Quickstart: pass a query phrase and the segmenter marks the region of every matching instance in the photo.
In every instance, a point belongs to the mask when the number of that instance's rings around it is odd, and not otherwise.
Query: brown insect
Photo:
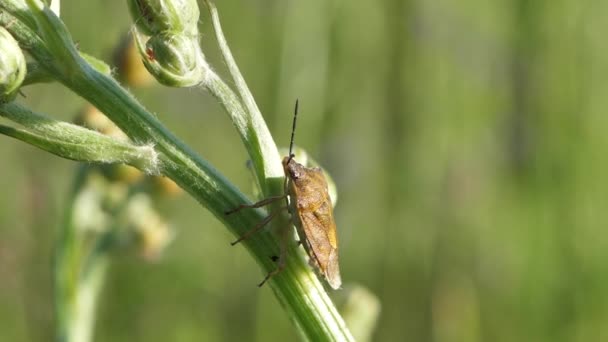
[[[234,242],[233,245],[248,238],[261,229],[283,210],[287,209],[291,215],[292,222],[295,226],[300,240],[310,258],[311,262],[325,278],[333,289],[338,289],[341,284],[338,259],[338,242],[335,223],[333,215],[333,209],[328,190],[328,185],[323,172],[320,168],[308,168],[296,162],[292,153],[298,108],[298,101],[296,101],[289,151],[289,155],[284,158],[282,163],[285,174],[285,191],[283,195],[271,197],[250,205],[243,204],[230,211],[226,212],[227,216],[244,208],[258,208],[282,199],[286,199],[286,205],[278,210],[271,213],[257,225]],[[290,229],[283,229],[282,234],[281,253],[279,257],[274,256],[273,260],[278,262],[278,267],[269,273],[258,286],[262,286],[270,277],[279,273],[285,267],[286,249],[287,242],[285,238],[289,236]]]

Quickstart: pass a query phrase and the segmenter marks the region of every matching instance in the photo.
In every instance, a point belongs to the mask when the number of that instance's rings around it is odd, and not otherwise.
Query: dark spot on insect
[[[275,255],[271,256],[270,258],[273,262],[277,262],[279,259],[279,257]]]

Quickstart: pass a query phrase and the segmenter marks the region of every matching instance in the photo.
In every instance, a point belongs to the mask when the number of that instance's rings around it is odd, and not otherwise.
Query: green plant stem
[[[253,163],[257,181],[263,194],[269,196],[282,194],[282,188],[278,189],[271,184],[273,179],[283,178],[283,171],[281,166],[280,159],[276,146],[269,133],[265,134],[264,132],[268,132],[266,124],[261,116],[253,115],[249,112],[245,111],[238,97],[218,75],[210,70],[203,84],[206,88],[222,105],[225,109],[238,132],[244,144]]]
[[[113,138],[83,127],[53,119],[33,112],[22,106],[15,103],[9,103],[0,107],[0,117],[5,117],[27,128],[21,129],[0,125],[0,133],[18,139],[64,158],[79,161],[105,163],[122,163],[132,165],[142,170],[147,174],[158,174],[156,152],[152,146],[136,146],[125,140]]]
[[[74,219],[76,207],[75,202],[80,191],[84,186],[88,168],[81,167],[77,176],[69,204],[66,209],[56,248],[54,264],[54,276],[55,306],[57,323],[56,340],[63,342],[87,342],[91,340],[97,301],[106,273],[108,262],[107,250],[98,247],[103,246],[103,237],[97,237],[97,243],[91,252],[87,246],[87,242],[81,227],[78,227]]]
[[[96,309],[98,303],[97,299],[103,285],[109,261],[109,255],[106,253],[101,253],[90,260],[85,274],[81,274],[71,293],[67,293],[68,297],[58,300],[66,302],[58,306],[67,311],[62,314],[63,318],[60,323],[58,329],[58,340],[64,342],[88,342],[92,340]]]
[[[73,53],[74,46],[65,46],[65,51],[58,53],[61,44],[68,44],[70,40],[65,37],[52,37],[65,32],[63,24],[57,20],[39,17],[54,15],[49,11],[41,11],[33,5],[30,9],[38,22],[45,23],[38,26],[45,30],[44,34],[32,33],[29,25],[13,25],[14,36],[23,43],[27,43],[31,55],[59,81],[102,111],[137,144],[152,144],[159,154],[161,172],[173,180],[209,210],[237,236],[241,236],[265,217],[263,210],[244,210],[237,214],[226,216],[224,212],[240,204],[250,202],[227,179],[180,141],[113,79],[97,71],[78,55]],[[270,279],[269,284],[290,318],[297,326],[305,339],[315,341],[352,341],[352,336],[315,275],[293,242],[290,246],[285,270]],[[279,253],[278,241],[273,234],[259,233],[242,243],[266,273],[276,268],[270,257]],[[267,173],[264,181],[270,188],[269,192],[281,193],[283,177],[282,172]],[[264,165],[268,165],[273,170],[280,170],[280,160],[274,146],[276,157],[264,155]],[[274,143],[269,134],[257,136],[265,141],[259,143],[260,146],[273,147]],[[262,120],[251,126],[252,130],[267,129]],[[58,60],[56,56],[69,56],[70,61]],[[284,216],[277,224],[288,223]],[[8,1],[0,0],[0,7]],[[45,37],[45,42],[40,41],[39,36]],[[55,29],[53,25],[63,27]]]
[[[41,83],[45,83],[54,81],[54,79],[48,74],[44,68],[42,68],[36,63],[29,62],[27,65],[27,73],[22,86],[26,86],[32,84]]]
[[[277,195],[281,192],[272,191],[276,190],[273,185],[267,183],[267,180],[283,176],[283,170],[281,166],[280,159],[277,148],[260,111],[251,92],[234,59],[222,30],[216,6],[212,1],[205,0],[205,3],[208,7],[217,41],[225,63],[235,84],[238,93],[246,109],[246,114],[244,117],[248,122],[250,135],[255,138],[255,153],[251,157],[254,163],[254,167],[257,171],[259,183],[263,193],[267,196]],[[218,92],[217,88],[221,86],[218,81],[223,82],[218,79],[212,79],[208,83],[208,88],[213,95],[220,94],[225,91]]]
[[[241,236],[264,218],[265,214],[263,210],[244,210],[237,215],[226,216],[223,212],[240,204],[250,202],[228,180],[171,134],[155,117],[151,115],[113,80],[88,67],[74,83],[64,83],[70,88],[96,106],[110,117],[113,121],[135,141],[144,142],[154,142],[161,164],[161,171],[178,184],[209,210],[237,236]],[[316,276],[296,247],[291,245],[286,269],[280,274],[272,278],[269,283],[282,305],[307,339],[317,341],[345,341],[352,340],[350,333]],[[243,243],[261,267],[268,273],[276,267],[270,256],[279,254],[278,240],[271,234],[260,233]],[[283,177],[269,180],[282,185]]]

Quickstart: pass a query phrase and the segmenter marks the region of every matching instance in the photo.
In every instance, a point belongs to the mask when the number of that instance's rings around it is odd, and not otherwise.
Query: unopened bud
[[[26,75],[26,62],[22,51],[17,42],[5,28],[0,27],[0,103],[10,102],[16,95]]]
[[[87,105],[80,111],[73,122],[79,125],[99,132],[105,135],[121,140],[128,141],[129,139],[126,134],[115,125],[111,120],[95,107],[91,105]]]
[[[127,33],[115,50],[113,59],[114,63],[117,67],[117,75],[122,82],[131,87],[140,87],[149,85],[154,82],[154,79],[147,70],[143,64],[133,37],[133,32]]]
[[[160,196],[169,197],[175,197],[182,194],[184,192],[181,187],[174,182],[174,181],[167,177],[163,176],[153,176],[152,178],[153,188],[154,192]]]
[[[175,234],[171,228],[157,212],[153,207],[152,202],[149,196],[145,194],[136,194],[130,201],[127,208],[129,227],[137,239],[139,252],[145,259],[150,260],[158,259],[162,252],[173,239]]]
[[[138,169],[132,166],[123,164],[114,164],[112,165],[107,165],[103,168],[105,176],[111,181],[123,184],[135,184],[139,182],[144,178],[144,174]]]
[[[174,87],[184,87],[193,86],[201,83],[208,67],[203,55],[199,48],[197,39],[184,35],[167,32],[150,37],[144,47],[141,41],[141,37],[137,37],[138,43],[138,47],[142,56],[144,64],[150,73],[162,84]]]
[[[191,36],[198,36],[198,29],[199,9],[196,0],[128,0],[129,8],[136,26],[143,33],[152,36],[167,31],[179,32]]]

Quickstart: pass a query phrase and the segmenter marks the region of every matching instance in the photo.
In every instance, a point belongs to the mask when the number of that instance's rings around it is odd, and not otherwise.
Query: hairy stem
[[[249,203],[248,199],[208,163],[199,157],[168,131],[156,118],[151,115],[133,98],[108,77],[92,69],[80,74],[84,76],[75,83],[66,83],[66,85],[98,107],[135,141],[144,142],[154,142],[159,155],[162,172],[178,184],[209,210],[237,236],[241,236],[265,217],[265,212],[261,210],[246,210],[236,215],[225,216],[225,211],[244,203]],[[324,289],[296,246],[291,244],[287,266],[282,273],[272,278],[269,283],[277,297],[306,339],[318,341],[345,341],[352,340],[350,333]],[[270,257],[279,253],[278,242],[274,235],[261,233],[242,242],[265,272],[271,272],[276,266]],[[283,176],[268,180],[270,184],[281,189]]]
[[[112,78],[96,70],[78,54],[65,25],[38,1],[28,0],[29,12],[10,11],[11,15],[24,21],[11,24],[11,33],[23,46],[27,46],[29,53],[49,74],[102,111],[138,145],[151,145],[158,153],[159,171],[173,180],[216,216],[236,237],[241,236],[265,217],[265,211],[258,209],[245,210],[235,215],[226,216],[224,212],[243,203],[249,203],[248,199],[221,174],[178,139]],[[269,284],[280,302],[305,339],[315,341],[352,341],[352,336],[312,270],[302,256],[301,249],[292,243],[288,247],[289,257],[284,271],[270,279]],[[243,98],[249,111],[245,113],[237,97],[228,88],[224,89],[218,78],[206,85],[220,100],[225,96],[234,107],[225,106],[235,124],[244,123],[244,136],[250,145],[248,149],[257,170],[264,195],[278,195],[282,193],[283,177],[279,156],[276,147],[258,110],[254,110],[247,96]],[[242,242],[266,274],[276,268],[270,257],[279,253],[278,240],[273,234],[260,233]],[[0,24],[8,24],[13,20],[0,13]],[[10,8],[11,0],[0,0],[0,8]],[[282,216],[276,224],[283,229],[288,220]],[[0,105],[4,110],[11,111],[10,106]]]

